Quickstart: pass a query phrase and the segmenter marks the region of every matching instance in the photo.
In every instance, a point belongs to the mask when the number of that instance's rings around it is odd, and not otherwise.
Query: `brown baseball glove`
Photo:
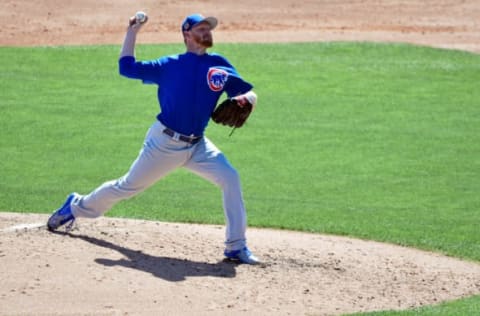
[[[211,115],[212,119],[215,123],[237,128],[242,127],[250,115],[253,109],[253,105],[248,101],[241,105],[236,99],[231,98],[226,100],[219,104]]]

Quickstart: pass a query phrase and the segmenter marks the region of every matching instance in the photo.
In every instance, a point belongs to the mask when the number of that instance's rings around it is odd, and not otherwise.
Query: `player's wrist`
[[[247,99],[250,104],[255,105],[257,102],[257,96],[255,92],[251,91],[250,91],[245,94],[245,98]]]
[[[247,103],[249,103],[254,106],[256,104],[257,100],[257,96],[255,92],[251,91],[248,92],[244,94],[240,95],[239,95],[233,98],[234,99],[237,101],[240,106],[242,106],[246,104]]]

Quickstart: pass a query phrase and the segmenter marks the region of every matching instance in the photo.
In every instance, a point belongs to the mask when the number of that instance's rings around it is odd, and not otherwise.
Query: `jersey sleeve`
[[[238,95],[243,94],[253,89],[253,85],[246,81],[233,69],[233,71],[229,71],[229,73],[226,84],[224,89],[228,96],[230,98],[234,97]]]
[[[136,61],[135,57],[131,56],[125,56],[119,59],[119,73],[123,76],[133,79],[139,79],[148,84],[158,84],[160,79],[162,62],[161,59],[146,61]]]
[[[220,68],[227,72],[228,76],[224,88],[224,90],[227,94],[229,98],[231,98],[241,94],[243,94],[253,89],[253,85],[243,79],[232,64],[224,57],[218,54],[214,54],[215,57],[219,59],[223,66],[217,68]]]

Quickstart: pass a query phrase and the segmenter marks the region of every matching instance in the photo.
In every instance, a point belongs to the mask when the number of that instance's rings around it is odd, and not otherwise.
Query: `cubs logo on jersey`
[[[209,88],[213,91],[217,92],[222,91],[228,78],[228,74],[225,70],[218,68],[213,67],[208,70],[207,77],[207,81]]]

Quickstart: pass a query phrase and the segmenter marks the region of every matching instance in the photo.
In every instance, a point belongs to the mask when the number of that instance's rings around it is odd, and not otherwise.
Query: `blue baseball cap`
[[[206,22],[210,25],[211,29],[213,29],[217,26],[218,20],[214,17],[206,17],[206,19],[203,15],[199,14],[193,14],[188,16],[187,16],[183,22],[181,27],[182,31],[189,31],[196,25],[202,22]]]

